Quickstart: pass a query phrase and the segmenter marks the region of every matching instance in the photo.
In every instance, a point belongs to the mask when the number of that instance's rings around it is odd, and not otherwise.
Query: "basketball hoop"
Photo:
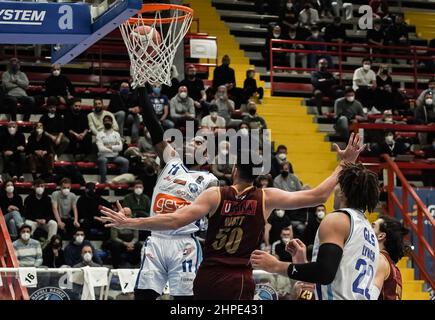
[[[190,27],[193,16],[193,11],[191,8],[179,5],[165,4],[144,4],[137,15],[121,24],[119,28],[128,51],[131,64],[131,74],[133,78],[133,87],[142,86],[147,82],[152,85],[156,83],[171,85],[171,69],[177,49]]]

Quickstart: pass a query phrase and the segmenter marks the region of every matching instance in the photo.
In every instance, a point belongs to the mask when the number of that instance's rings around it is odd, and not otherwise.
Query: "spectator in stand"
[[[319,115],[323,115],[321,108],[322,106],[322,101],[323,97],[327,97],[331,99],[336,99],[342,94],[342,90],[337,86],[337,80],[334,75],[327,70],[328,64],[327,60],[322,58],[318,62],[318,70],[311,73],[311,82],[314,89],[313,94],[315,99],[317,110]]]
[[[290,164],[287,162],[283,162],[281,165],[281,170],[280,175],[274,178],[273,185],[276,188],[286,191],[291,192],[300,191],[302,188],[301,184],[299,180],[294,174],[290,173]]]
[[[377,88],[376,86],[376,91],[375,106],[378,110],[383,111],[390,105],[393,107],[394,96],[393,91],[393,81],[391,76],[389,72],[389,69],[387,65],[380,65],[376,78]]]
[[[385,85],[391,85],[389,86],[393,87],[393,82],[392,78],[390,74],[388,65],[387,65],[384,64],[379,67],[378,72],[376,76],[376,79],[377,89],[382,90],[386,89],[385,88]]]
[[[33,190],[26,198],[24,202],[24,210],[25,224],[30,226],[33,234],[36,229],[41,229],[48,233],[48,239],[51,239],[57,232],[58,227],[56,222],[53,218],[53,214],[51,200],[49,196],[45,192],[45,184],[43,180],[38,179],[33,181]]]
[[[54,152],[53,150],[52,143],[48,136],[44,132],[44,127],[42,123],[38,122],[30,136],[29,136],[26,148],[26,154],[28,158],[29,164],[29,168],[31,172],[34,180],[37,176],[37,172],[39,172],[46,176],[50,178],[52,177],[53,169]]]
[[[231,185],[232,181],[232,174],[231,176],[233,164],[235,161],[233,157],[229,154],[230,144],[228,141],[221,141],[218,147],[218,151],[211,165],[211,171],[219,180],[220,185]]]
[[[178,78],[179,76],[178,70],[174,64],[171,68],[171,86],[168,86],[164,84],[162,86],[162,91],[161,89],[162,94],[167,96],[169,100],[171,99],[177,94],[179,86],[180,86]]]
[[[280,40],[284,40],[285,38],[283,31],[282,33],[282,28],[278,25],[274,25],[271,30],[270,30],[266,36],[265,44],[263,52],[263,57],[265,61],[266,65],[266,66],[269,70],[270,67],[270,48],[271,40],[273,39]],[[285,53],[278,52],[274,52],[273,55],[273,64],[277,66],[285,66],[285,60],[284,62],[285,54]],[[283,45],[279,45],[274,45],[274,48],[284,46]]]
[[[88,121],[88,125],[91,131],[94,136],[97,136],[98,132],[105,130],[104,129],[104,125],[103,121],[104,117],[109,116],[112,118],[112,122],[113,124],[112,126],[114,131],[119,131],[119,128],[115,117],[111,112],[104,110],[103,111],[104,107],[103,100],[100,98],[95,98],[94,101],[94,108],[93,112],[92,112],[87,115]]]
[[[84,194],[79,197],[77,201],[77,205],[78,217],[80,225],[85,231],[87,234],[91,234],[91,230],[93,229],[101,231],[106,231],[104,227],[97,221],[95,219],[96,216],[101,216],[100,211],[100,206],[111,207],[110,202],[101,197],[96,191],[96,184],[92,182],[88,182],[85,186],[85,190]]]
[[[280,21],[282,21],[283,25],[287,27],[288,27],[298,21],[299,12],[301,11],[301,5],[300,1],[296,0],[286,0],[286,2],[283,7],[283,10],[281,10],[281,16]]]
[[[409,45],[408,25],[404,21],[404,17],[401,13],[394,16],[394,23],[389,26],[386,31],[386,42],[390,45],[394,46],[405,47]],[[409,52],[403,50],[399,50],[395,48],[390,49],[390,54],[395,55],[409,55]],[[396,59],[392,57],[392,63],[398,63]]]
[[[186,86],[181,86],[178,90],[178,94],[170,100],[170,113],[171,117],[174,122],[176,127],[186,127],[186,121],[196,121],[195,116],[196,116],[195,111],[194,103],[193,99],[188,96],[188,90]]]
[[[20,182],[24,182],[24,178],[23,174],[26,160],[25,153],[26,142],[25,137],[23,133],[18,131],[18,127],[16,122],[12,121],[7,124],[7,130],[1,136],[0,149],[3,155],[4,167],[4,172],[9,174],[12,178],[13,181],[17,180]]]
[[[369,6],[372,8],[373,12],[374,15],[379,18],[383,18],[389,15],[388,1],[386,0],[372,0],[369,2]]]
[[[141,245],[139,241],[139,231],[130,229],[121,229],[111,228],[111,237],[108,246],[111,254],[113,266],[115,269],[129,267],[127,268],[136,267],[140,264],[141,258]],[[124,214],[128,217],[132,217],[132,211],[128,208],[124,208]]]
[[[91,153],[92,149],[92,136],[89,129],[88,121],[87,116],[81,109],[81,100],[76,98],[72,100],[70,104],[70,108],[69,112],[65,116],[65,134],[69,137],[70,143],[69,148],[74,157],[81,160],[87,155]]]
[[[91,267],[102,267],[102,263],[97,263],[93,261],[94,257],[94,251],[92,246],[90,245],[84,245],[81,250],[81,261],[73,266],[74,268]]]
[[[153,145],[152,142],[150,134],[146,128],[145,126],[144,129],[144,136],[140,138],[138,143],[139,153],[140,151],[142,157],[147,158],[153,158],[153,159],[157,158],[157,154]]]
[[[435,94],[435,90],[434,92],[430,91],[427,91],[424,96],[424,99],[422,104],[416,108],[415,109],[414,114],[415,112],[415,121],[417,124],[421,124],[430,125],[434,123],[435,123],[435,106],[433,98],[433,94]]]
[[[278,209],[273,211],[269,217],[265,226],[265,232],[264,236],[265,246],[265,251],[271,251],[271,245],[277,241],[281,238],[281,231],[285,228],[291,227],[291,220],[288,214],[286,214],[285,210]]]
[[[2,104],[2,110],[10,116],[10,120],[16,121],[17,107],[18,102],[21,106],[23,115],[23,121],[29,121],[32,112],[35,104],[34,98],[27,95],[26,91],[29,85],[29,81],[25,73],[20,71],[20,61],[16,58],[11,58],[7,67],[7,71],[3,72],[2,77],[2,85],[5,93],[4,100]]]
[[[346,33],[346,29],[344,25],[343,25],[340,17],[334,17],[333,23],[327,25],[325,29],[324,39],[328,42],[346,42],[347,38]]]
[[[43,266],[50,268],[59,268],[65,265],[65,259],[64,252],[62,246],[62,239],[59,235],[55,235],[50,238],[50,242],[48,244],[43,250],[42,254],[43,260]]]
[[[196,111],[198,118],[202,118],[204,116],[208,113],[208,104],[206,101],[206,95],[203,80],[197,77],[197,71],[194,65],[189,65],[186,70],[186,75],[185,79],[180,82],[180,86],[184,86],[187,87],[189,95],[193,100]]]
[[[323,204],[316,207],[315,210],[314,214],[309,215],[307,223],[305,230],[303,234],[303,242],[304,242],[306,246],[313,245],[314,243],[315,238],[316,234],[321,222],[326,215],[326,208]]]
[[[405,144],[400,138],[396,139],[395,138],[394,133],[391,131],[386,131],[384,140],[379,146],[378,155],[387,154],[391,157],[395,157],[398,155],[404,154],[407,152],[407,148]]]
[[[384,45],[385,37],[386,39],[385,31],[382,27],[382,21],[379,19],[375,19],[373,22],[373,29],[369,29],[367,30],[366,39],[368,44],[371,45],[378,46],[382,46]],[[374,49],[370,49],[370,52],[374,54],[387,54],[387,50],[386,49],[376,48],[372,48]],[[386,62],[386,58],[382,58],[382,61]],[[378,58],[374,58],[374,60],[379,60]]]
[[[8,180],[3,183],[3,189],[0,194],[0,207],[6,223],[10,236],[14,241],[18,236],[18,230],[24,223],[21,213],[23,213],[23,201],[20,195],[14,193],[14,185],[12,180]]]
[[[273,178],[274,178],[279,175],[281,170],[281,166],[284,162],[288,162],[289,164],[290,165],[290,169],[289,171],[290,173],[294,173],[291,163],[287,160],[287,156],[288,152],[287,147],[284,145],[279,145],[276,150],[276,154],[272,157],[271,166],[271,174]]]
[[[308,62],[309,68],[315,68],[317,63],[320,58],[323,58],[327,60],[329,66],[333,67],[332,58],[328,55],[322,54],[318,54],[314,51],[325,51],[327,50],[327,46],[323,44],[311,44],[307,45],[307,50],[312,50],[315,52],[308,55]],[[318,27],[317,26],[313,26],[312,28],[311,26],[311,34],[306,40],[306,41],[311,42],[325,42],[324,38],[320,36],[320,31]]]
[[[144,194],[144,183],[140,180],[135,180],[133,187],[133,192],[125,196],[123,202],[123,206],[129,208],[133,217],[150,217],[150,206],[151,202],[148,196]]]
[[[258,87],[257,84],[255,77],[255,69],[248,69],[246,73],[246,78],[244,82],[244,88],[243,86],[245,101],[247,101],[253,96],[257,97],[259,102],[261,103],[263,102],[264,90],[262,87]]]
[[[258,129],[260,130],[267,129],[267,126],[265,121],[262,117],[258,115],[257,110],[255,103],[249,103],[248,108],[248,115],[247,115],[243,118],[243,122],[248,123],[250,129]]]
[[[42,251],[40,243],[36,240],[31,238],[31,227],[24,224],[19,230],[20,238],[13,242],[13,246],[15,253],[17,259],[19,263],[19,267],[37,267],[41,266],[43,261],[42,256]]]
[[[60,182],[60,189],[52,193],[51,197],[53,214],[57,222],[58,227],[62,232],[68,236],[70,236],[74,233],[73,230],[80,227],[80,224],[78,220],[77,202],[78,196],[71,192],[71,180],[68,178],[63,178]]]
[[[119,130],[114,129],[119,132],[122,138],[124,135],[124,129],[125,125],[129,127],[131,126],[131,142],[136,144],[139,138],[140,116],[140,108],[136,104],[133,95],[130,91],[130,88],[128,82],[122,82],[120,85],[119,92],[112,95],[108,107],[108,111],[112,113],[115,117]]]
[[[78,228],[75,232],[72,239],[68,245],[64,248],[65,262],[66,264],[72,267],[74,267],[82,261],[82,249],[88,246],[91,248],[92,253],[95,252],[95,249],[89,240],[85,239],[85,232],[83,228]],[[90,260],[102,266],[101,258],[97,255],[92,255]]]
[[[255,183],[254,183],[257,188],[264,188],[273,187],[273,180],[271,175],[269,174],[265,174],[267,175],[261,175],[256,178]]]
[[[222,59],[222,63],[221,66],[216,67],[213,74],[213,88],[217,91],[218,87],[223,85],[229,90],[233,89],[236,85],[235,72],[233,68],[229,67],[231,60],[230,62],[230,57],[228,55],[224,55]]]
[[[72,99],[75,93],[74,87],[69,79],[65,75],[61,74],[61,64],[53,64],[52,67],[51,74],[45,81],[45,96],[49,97],[54,96],[59,99],[60,104],[64,105],[68,103],[68,100]]]
[[[319,22],[319,15],[317,10],[313,8],[312,2],[308,1],[304,3],[304,9],[300,11],[299,16],[299,21],[304,25],[310,26]]]
[[[291,262],[292,261],[291,256],[286,250],[286,246],[293,238],[293,231],[291,226],[284,228],[281,231],[281,238],[273,243],[271,249],[271,253],[275,256],[281,261],[287,262]]]
[[[296,63],[301,64],[301,67],[305,69],[307,68],[307,58],[305,53],[301,53],[289,52],[287,56],[289,60],[289,66],[292,68],[296,68]],[[309,35],[305,36],[304,28],[298,28],[294,26],[290,26],[288,30],[288,36],[285,40],[298,41],[304,41]],[[286,49],[301,50],[305,49],[304,45],[295,43],[288,44],[283,45]],[[292,70],[290,74],[297,74],[297,70]],[[302,71],[305,73],[307,71]],[[301,32],[300,30],[304,30]]]
[[[226,125],[226,122],[224,118],[218,115],[218,108],[216,105],[212,104],[209,111],[209,115],[205,116],[201,121],[201,125],[202,129],[206,129],[217,134],[220,128],[221,129],[225,129]]]
[[[432,92],[430,93],[435,94],[435,77],[432,77],[428,82],[428,89],[423,90],[418,97],[416,101],[416,106],[418,107],[424,105],[425,98],[426,94]]]
[[[226,126],[229,127],[233,127],[237,126],[240,122],[241,121],[235,120],[234,121],[231,117],[232,113],[235,109],[235,104],[233,100],[229,99],[227,91],[227,87],[223,85],[222,85],[218,87],[218,89],[215,98],[216,99],[212,101],[212,104],[216,105],[218,110],[218,115],[224,118],[226,122]]]
[[[370,110],[374,105],[375,100],[374,95],[377,86],[376,79],[376,75],[372,69],[371,71],[372,61],[368,58],[364,58],[362,61],[362,67],[358,68],[354,71],[353,78],[353,89],[356,93],[356,98],[361,102],[363,106]]]
[[[334,104],[334,111],[337,121],[335,127],[336,132],[347,142],[349,135],[349,123],[366,120],[362,105],[359,101],[355,100],[355,91],[351,88],[349,88],[344,91],[344,97],[337,99]]]
[[[47,99],[47,105],[48,113],[41,116],[39,120],[43,125],[45,130],[45,134],[51,141],[56,155],[55,160],[56,162],[58,157],[65,152],[69,145],[70,141],[64,133],[65,127],[64,117],[57,112],[58,101],[57,97],[52,96]]]
[[[152,92],[149,96],[150,103],[153,107],[155,112],[161,123],[163,128],[166,130],[174,127],[174,123],[169,119],[169,101],[167,96],[161,94],[161,85],[157,83],[152,86]]]
[[[107,163],[110,162],[116,163],[119,167],[120,171],[120,175],[128,172],[129,165],[129,161],[125,158],[119,155],[123,148],[123,143],[119,133],[113,130],[113,118],[109,115],[103,116],[103,121],[104,129],[98,133],[96,139],[96,143],[98,150],[98,158],[97,163],[99,171],[101,183],[106,183],[107,167]]]

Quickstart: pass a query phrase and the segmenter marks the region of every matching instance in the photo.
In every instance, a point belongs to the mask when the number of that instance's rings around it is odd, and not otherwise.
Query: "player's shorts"
[[[252,275],[252,269],[227,266],[201,266],[198,271],[194,283],[194,300],[253,300],[255,292],[255,282]]]
[[[152,234],[146,241],[144,245],[142,261],[135,288],[138,289],[152,289],[161,295],[168,281],[169,283],[170,294],[173,296],[189,296],[193,295],[193,281],[202,258],[202,249],[197,239],[192,235],[187,235],[171,236],[156,234]]]

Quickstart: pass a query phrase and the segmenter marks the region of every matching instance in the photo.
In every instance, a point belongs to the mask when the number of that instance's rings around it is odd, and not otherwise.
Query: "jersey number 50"
[[[225,250],[230,254],[234,254],[238,250],[243,234],[242,228],[238,227],[233,229],[229,228],[221,228],[216,236],[216,240],[213,242],[212,247],[216,250],[221,250],[225,245]]]
[[[356,265],[355,264],[355,269],[360,272],[355,280],[352,285],[352,291],[359,294],[364,295],[369,301],[370,299],[370,291],[373,278],[374,274],[374,271],[372,265],[367,265],[367,262],[363,259],[358,259]],[[365,283],[365,288],[361,288],[361,284]]]

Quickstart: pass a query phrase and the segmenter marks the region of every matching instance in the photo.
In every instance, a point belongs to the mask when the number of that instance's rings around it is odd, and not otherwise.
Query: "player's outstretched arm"
[[[257,250],[252,253],[251,258],[252,266],[272,273],[277,273],[283,275],[287,275],[291,278],[297,280],[325,285],[330,284],[334,279],[342,257],[344,244],[348,237],[350,232],[350,218],[344,213],[337,212],[326,216],[320,225],[319,230],[319,237],[320,245],[316,261],[302,264],[294,264],[280,261],[271,255],[263,251]]]
[[[289,210],[307,207],[313,207],[325,203],[333,191],[337,183],[339,173],[342,169],[342,164],[348,162],[355,162],[359,154],[364,150],[364,146],[360,146],[360,136],[352,133],[347,146],[346,149],[342,150],[334,143],[334,147],[341,161],[332,174],[314,189],[294,192],[288,192],[274,188],[269,188],[265,189],[266,199],[266,206],[267,212],[271,212],[274,209],[280,209]]]
[[[167,142],[163,139],[164,137],[164,130],[159,120],[156,115],[154,110],[149,100],[147,91],[145,87],[138,87],[137,89],[138,99],[139,105],[142,111],[143,121],[150,134],[152,142],[155,148],[158,155],[162,162],[168,162],[171,158],[178,157],[178,155],[174,148]]]
[[[124,229],[134,229],[155,231],[160,230],[174,230],[193,222],[199,220],[210,213],[214,213],[219,203],[219,189],[215,187],[203,191],[195,200],[192,204],[179,209],[172,213],[166,214],[162,214],[147,218],[129,218],[125,216],[123,209],[119,202],[117,202],[118,212],[105,207],[102,208],[101,213],[105,216],[101,217],[96,217],[96,219],[104,223],[106,227],[112,227]]]

